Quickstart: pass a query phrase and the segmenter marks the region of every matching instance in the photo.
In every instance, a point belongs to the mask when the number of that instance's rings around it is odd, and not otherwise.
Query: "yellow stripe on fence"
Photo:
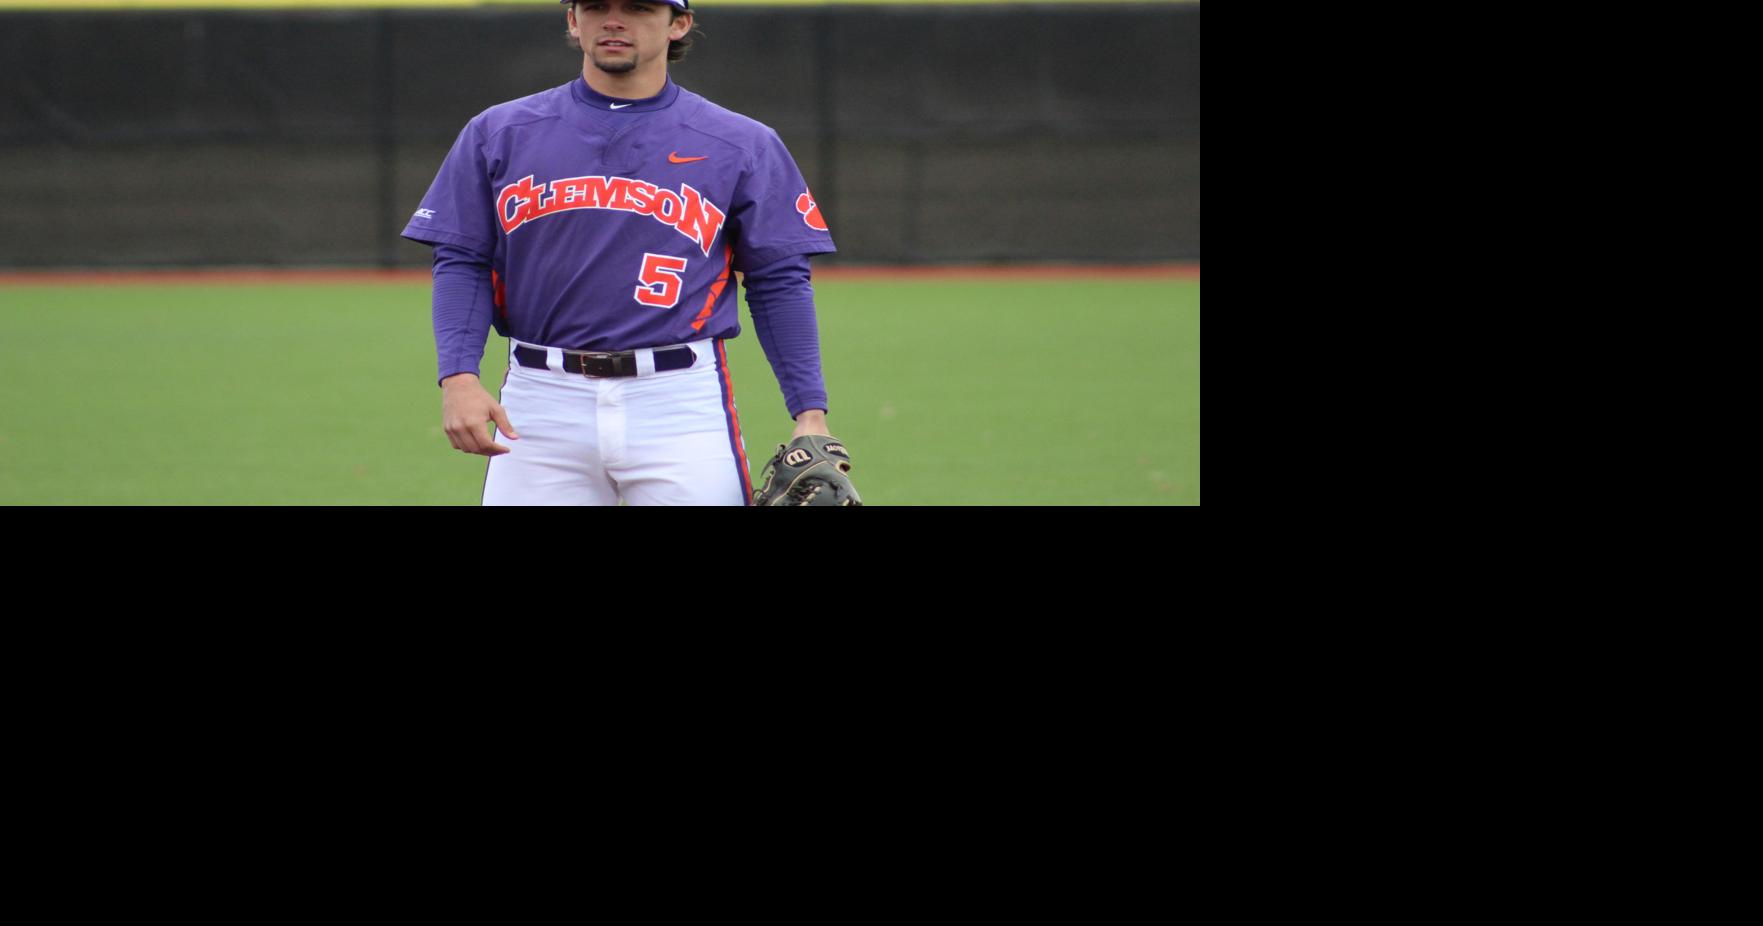
[[[466,7],[500,5],[558,6],[556,0],[0,0],[0,10],[62,11],[71,10],[256,9],[405,8]],[[699,0],[699,6],[707,12],[721,7],[744,6],[793,6],[897,5],[950,6],[950,0],[795,0]],[[1084,3],[1197,4],[1200,0],[951,0],[956,4],[1037,3]]]

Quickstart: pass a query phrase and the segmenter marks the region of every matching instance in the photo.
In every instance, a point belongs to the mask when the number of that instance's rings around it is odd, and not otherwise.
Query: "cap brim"
[[[650,2],[665,2],[675,6],[683,10],[689,10],[689,0],[650,0]],[[560,4],[570,4],[578,0],[560,0]]]

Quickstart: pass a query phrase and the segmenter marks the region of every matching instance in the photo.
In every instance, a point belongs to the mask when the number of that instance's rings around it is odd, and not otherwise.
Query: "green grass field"
[[[418,505],[478,503],[485,460],[454,451],[441,432],[426,284],[286,284],[257,286],[60,286],[0,287],[0,504],[249,504]],[[816,281],[832,429],[853,450],[855,482],[873,505],[1192,505],[1200,503],[1200,284],[1198,280],[1058,281],[1028,280]],[[730,346],[731,367],[754,476],[793,424],[749,324]],[[507,343],[492,335],[482,374],[492,389],[501,382]]]

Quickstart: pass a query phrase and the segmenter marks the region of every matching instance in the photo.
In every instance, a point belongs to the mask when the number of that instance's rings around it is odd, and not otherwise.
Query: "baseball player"
[[[695,17],[687,0],[566,1],[568,34],[582,49],[582,73],[565,85],[487,109],[466,125],[402,236],[434,246],[433,312],[445,430],[456,450],[489,456],[482,500],[485,505],[744,505],[754,499],[723,341],[740,333],[736,272],[742,272],[758,337],[780,383],[797,438],[828,435],[809,257],[836,251],[828,226],[794,160],[773,129],[716,105],[671,81],[667,65],[684,56]],[[510,341],[509,371],[497,401],[479,382],[478,363],[491,324]]]

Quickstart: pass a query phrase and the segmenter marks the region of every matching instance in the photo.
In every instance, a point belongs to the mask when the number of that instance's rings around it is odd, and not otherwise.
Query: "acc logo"
[[[433,210],[425,209],[418,209],[415,214],[415,218],[426,219],[431,219],[435,217],[435,214]]]
[[[797,198],[795,206],[798,213],[802,214],[805,222],[809,227],[821,231],[829,231],[828,227],[818,208],[816,201],[812,198],[811,191],[806,191]]]

